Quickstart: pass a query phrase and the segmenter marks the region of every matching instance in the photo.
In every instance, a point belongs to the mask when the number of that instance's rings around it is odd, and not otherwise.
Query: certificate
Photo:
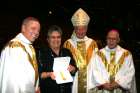
[[[56,78],[54,79],[56,79],[56,83],[59,84],[71,82],[73,81],[73,79],[69,71],[67,70],[70,62],[70,57],[56,57],[58,58],[54,58],[54,62],[53,67],[54,74]]]

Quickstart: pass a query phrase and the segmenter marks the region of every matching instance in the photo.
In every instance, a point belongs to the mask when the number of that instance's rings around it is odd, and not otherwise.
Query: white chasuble
[[[127,50],[124,49],[119,46],[118,46],[114,49],[110,49],[106,46],[105,48],[101,49],[101,51],[97,52],[97,53],[92,60],[92,62],[90,62],[88,70],[89,75],[88,79],[89,83],[89,88],[90,92],[88,93],[136,93],[135,81],[135,71],[132,57],[131,53]],[[109,83],[114,81],[117,82],[120,86],[122,88],[118,88],[111,91],[106,90],[102,89],[98,89],[98,86],[100,86],[105,83]],[[115,57],[112,58],[111,51],[115,51]]]
[[[8,43],[2,51],[0,58],[0,93],[35,93],[35,89],[37,88],[38,84],[38,69],[35,54],[35,52],[33,48],[29,47],[32,46],[29,40],[26,39],[22,33],[20,33],[13,39]]]

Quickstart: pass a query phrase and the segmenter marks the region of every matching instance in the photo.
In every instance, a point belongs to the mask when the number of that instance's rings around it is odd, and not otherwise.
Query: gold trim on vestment
[[[99,48],[98,47],[95,41],[93,40],[89,46],[86,51],[86,58],[87,62],[86,60],[87,64],[87,66],[89,62],[92,55],[93,55],[93,50],[94,52],[95,48]],[[68,41],[65,42],[63,47],[69,49],[71,52],[76,62],[77,65],[77,63],[76,59],[78,59],[76,57],[78,53],[77,54],[77,49],[73,47],[71,43]]]
[[[64,47],[70,50],[71,51],[74,58],[76,62],[78,69],[79,67],[78,74],[78,93],[86,93],[87,83],[87,66],[93,54],[93,52],[97,46],[96,42],[93,40],[87,49],[86,51],[86,46],[85,42],[79,42],[82,44],[77,45],[77,49],[73,47],[71,43],[68,41],[67,40],[64,44]]]
[[[129,55],[129,51],[127,51],[123,52],[123,53],[118,62],[117,61],[117,65],[115,62],[112,64],[108,62],[107,61],[106,57],[105,57],[104,53],[103,53],[100,51],[97,52],[100,57],[101,57],[102,61],[110,76],[110,77],[115,77],[115,76],[119,70],[122,66],[125,61],[124,61],[127,56]],[[109,68],[113,68],[113,70],[109,70],[111,69]],[[112,79],[111,81],[113,82]],[[114,67],[112,67],[112,66],[113,66]],[[113,75],[114,76],[112,76],[112,75]],[[114,79],[115,81],[115,78]]]
[[[35,86],[38,78],[38,64],[37,63],[35,51],[32,45],[30,45],[30,48],[32,52],[32,58],[30,55],[27,51],[24,45],[22,44],[18,41],[13,41],[9,42],[9,47],[12,48],[20,47],[21,48],[27,53],[29,62],[30,62],[33,67],[35,71]]]

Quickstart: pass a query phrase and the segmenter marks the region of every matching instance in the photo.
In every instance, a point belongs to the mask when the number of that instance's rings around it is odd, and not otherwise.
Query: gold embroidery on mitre
[[[71,19],[73,26],[87,26],[90,20],[89,16],[88,15],[83,9],[79,8],[73,15]]]

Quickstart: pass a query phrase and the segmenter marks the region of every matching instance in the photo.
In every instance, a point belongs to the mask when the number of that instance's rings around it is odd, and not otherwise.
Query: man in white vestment
[[[114,29],[112,29],[108,32],[107,37],[107,46],[99,51],[91,60],[93,62],[90,62],[88,70],[89,75],[88,79],[89,83],[88,87],[89,93],[136,93],[135,75],[135,70],[131,53],[127,50],[123,48],[118,45],[119,41],[120,41],[119,34],[118,30]]]
[[[74,58],[76,62],[76,64],[78,68],[78,70],[74,78],[72,93],[87,93],[87,71],[88,63],[89,63],[91,58],[96,50],[98,49],[95,40],[92,39],[87,37],[86,34],[88,28],[88,24],[90,20],[89,16],[88,15],[83,9],[79,8],[74,14],[71,19],[72,23],[74,27],[74,31],[71,37],[71,38],[66,41],[65,40],[64,47],[70,50],[71,51]]]
[[[39,93],[38,82],[38,68],[35,51],[32,45],[33,42],[38,38],[40,30],[40,24],[38,20],[36,18],[32,17],[27,17],[29,18],[24,19],[21,29],[21,33],[19,33],[16,37],[9,41],[2,51],[0,58],[0,93]]]

